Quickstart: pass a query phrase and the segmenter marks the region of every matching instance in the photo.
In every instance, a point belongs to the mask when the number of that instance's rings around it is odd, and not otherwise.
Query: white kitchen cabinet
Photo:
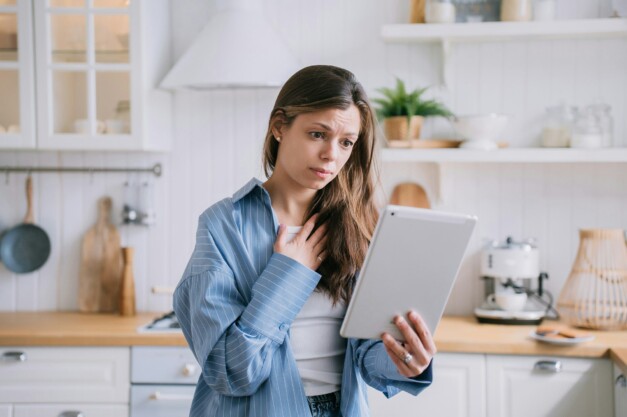
[[[170,67],[170,24],[168,0],[141,0],[129,2],[125,0],[34,1],[35,42],[37,91],[38,149],[120,150],[168,150],[172,134],[171,119],[171,93],[155,88]]]
[[[406,393],[401,393],[389,399],[379,392],[370,387],[368,396],[372,417],[409,417],[413,416],[472,417],[478,417],[485,416],[486,391],[485,386],[485,356],[480,354],[468,354],[440,353],[434,357],[434,383],[416,397]]]
[[[0,417],[12,417],[12,406],[7,404],[0,404]]]
[[[0,148],[28,149],[36,147],[35,127],[34,76],[33,53],[32,14],[31,0],[0,1],[0,98]]]
[[[129,417],[129,412],[128,406],[124,405],[92,404],[68,404],[64,405],[48,404],[39,404],[35,405],[16,405],[14,412],[13,417]]]
[[[85,403],[108,403],[127,404],[129,400],[130,380],[129,372],[130,362],[130,350],[125,347],[9,347],[0,349],[0,403],[14,403],[69,404],[78,402]]]
[[[616,366],[614,366],[614,387],[615,409],[615,417],[627,417],[627,376]]]
[[[15,0],[6,0],[0,8],[0,89],[3,99],[0,105],[0,124],[20,132],[0,133],[0,148],[26,148],[72,150],[140,150],[169,151],[172,134],[172,93],[156,88],[170,66],[170,35],[169,0]],[[8,37],[3,35],[7,31],[17,31],[18,45]]]
[[[610,361],[605,359],[589,359],[554,357],[491,355],[487,355],[487,417],[526,417],[530,416],[565,417],[610,417],[614,415],[613,406],[612,366]]]

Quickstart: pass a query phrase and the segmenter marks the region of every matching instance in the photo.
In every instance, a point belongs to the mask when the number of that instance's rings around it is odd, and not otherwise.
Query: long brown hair
[[[297,115],[331,108],[348,109],[353,103],[359,109],[361,122],[359,136],[348,160],[337,176],[325,187],[317,192],[305,216],[305,220],[315,213],[320,213],[315,228],[326,222],[328,226],[325,259],[318,270],[322,276],[318,288],[329,294],[335,303],[341,300],[347,304],[351,297],[355,274],[362,266],[378,217],[375,201],[375,185],[378,181],[378,171],[375,158],[375,143],[376,139],[375,118],[364,89],[351,72],[335,66],[317,65],[303,68],[288,79],[280,91],[271,114],[264,145],[263,164],[265,174],[269,177],[275,168],[279,145],[272,132],[273,126],[282,125],[290,126]]]

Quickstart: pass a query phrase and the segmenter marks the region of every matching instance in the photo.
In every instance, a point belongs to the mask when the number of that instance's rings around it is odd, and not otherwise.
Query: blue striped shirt
[[[210,207],[200,216],[194,251],[174,294],[174,307],[185,337],[202,369],[193,399],[190,416],[260,416],[307,417],[311,415],[290,344],[289,331],[291,324],[319,282],[321,275],[287,256],[272,251],[278,229],[278,220],[271,205],[270,196],[258,179],[254,178],[230,198],[222,200]],[[341,412],[344,417],[369,416],[366,383],[389,397],[402,390],[416,395],[431,383],[431,366],[418,377],[410,379],[400,375],[387,354],[381,341],[348,339],[342,378],[341,397]]]

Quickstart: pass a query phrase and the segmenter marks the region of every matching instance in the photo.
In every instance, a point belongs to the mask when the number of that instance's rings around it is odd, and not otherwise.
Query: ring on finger
[[[317,256],[317,259],[322,262],[322,260],[323,260],[321,256]]]
[[[411,361],[413,358],[413,354],[412,356],[409,352],[405,352],[404,357],[403,355],[402,360],[406,366],[407,365],[411,362]]]

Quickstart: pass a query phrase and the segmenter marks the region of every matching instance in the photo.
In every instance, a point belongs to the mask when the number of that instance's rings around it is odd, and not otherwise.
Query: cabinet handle
[[[627,388],[627,380],[624,374],[621,374],[616,378],[615,385],[619,386],[621,388]]]
[[[185,376],[191,376],[195,373],[196,369],[196,366],[193,364],[185,364],[181,372]]]
[[[8,362],[12,361],[17,362],[25,362],[26,360],[26,355],[24,352],[16,351],[8,351],[3,353],[2,358],[1,356],[2,361],[6,361]]]
[[[158,391],[156,391],[148,397],[150,400],[163,401],[193,401],[193,395],[170,394],[164,394]]]
[[[83,413],[81,411],[77,411],[71,410],[73,411],[64,411],[59,414],[58,417],[84,417]]]
[[[562,366],[561,361],[557,360],[542,360],[537,362],[536,362],[534,366],[534,370],[539,371],[545,372],[558,373],[562,370]]]

